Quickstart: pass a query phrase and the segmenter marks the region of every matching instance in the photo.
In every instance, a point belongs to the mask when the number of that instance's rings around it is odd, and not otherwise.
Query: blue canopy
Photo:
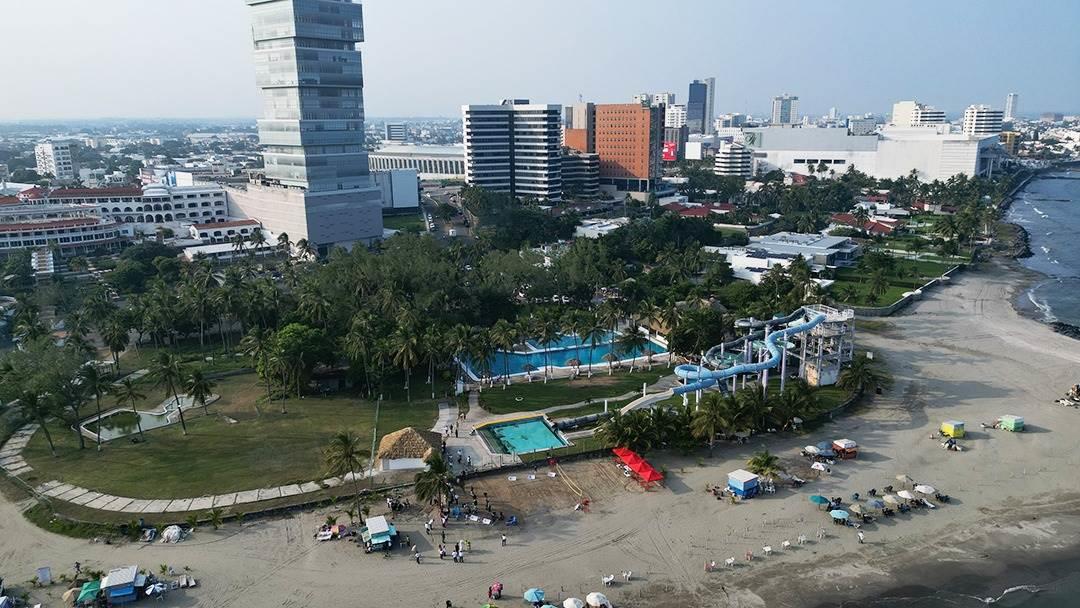
[[[544,600],[544,590],[537,588],[530,588],[524,593],[523,598],[526,601],[532,603],[540,602]]]
[[[830,511],[830,515],[835,519],[849,519],[849,513],[844,510],[837,509]]]
[[[809,500],[813,503],[820,505],[824,505],[830,503],[829,499],[823,496],[819,495],[814,495],[809,497]]]

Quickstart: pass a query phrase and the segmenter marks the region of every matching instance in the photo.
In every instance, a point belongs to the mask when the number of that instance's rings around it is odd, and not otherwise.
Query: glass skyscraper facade
[[[707,83],[696,80],[690,83],[688,93],[688,100],[686,106],[686,124],[691,134],[700,134],[705,132],[706,122],[706,108],[708,92]]]
[[[361,57],[357,44],[363,40],[362,7],[348,0],[246,0],[251,9],[257,84],[263,95],[263,118],[257,123],[265,162],[265,176],[268,181],[316,192],[373,188],[364,141],[363,80]]]

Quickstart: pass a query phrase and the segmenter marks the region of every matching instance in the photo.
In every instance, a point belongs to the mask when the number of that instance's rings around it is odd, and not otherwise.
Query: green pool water
[[[491,425],[485,428],[494,438],[496,443],[507,453],[529,453],[544,450],[563,447],[568,444],[557,434],[553,431],[542,417],[536,417]]]

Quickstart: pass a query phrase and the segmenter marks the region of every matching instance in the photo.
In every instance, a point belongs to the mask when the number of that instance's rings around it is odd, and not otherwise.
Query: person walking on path
[[[421,556],[420,552],[416,552],[415,555],[415,560],[418,566],[421,562]]]
[[[471,539],[466,539],[465,542],[465,547],[467,552],[471,552]]]
[[[857,535],[859,544],[864,544],[864,540],[865,536],[863,532],[860,530]]]
[[[444,545],[440,544],[439,546],[438,544],[439,559],[442,560],[445,558],[446,553]]]
[[[446,542],[445,534],[445,530],[442,530],[441,533],[441,541],[444,545]]]
[[[505,547],[507,544],[507,537],[505,533],[504,532],[501,536],[501,545]]]

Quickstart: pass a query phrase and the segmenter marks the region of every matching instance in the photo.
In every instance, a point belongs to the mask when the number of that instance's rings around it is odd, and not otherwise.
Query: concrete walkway
[[[36,424],[31,424],[21,428],[13,434],[0,450],[0,467],[9,474],[13,476],[18,476],[28,473],[33,470],[23,458],[21,453],[40,426]]]

